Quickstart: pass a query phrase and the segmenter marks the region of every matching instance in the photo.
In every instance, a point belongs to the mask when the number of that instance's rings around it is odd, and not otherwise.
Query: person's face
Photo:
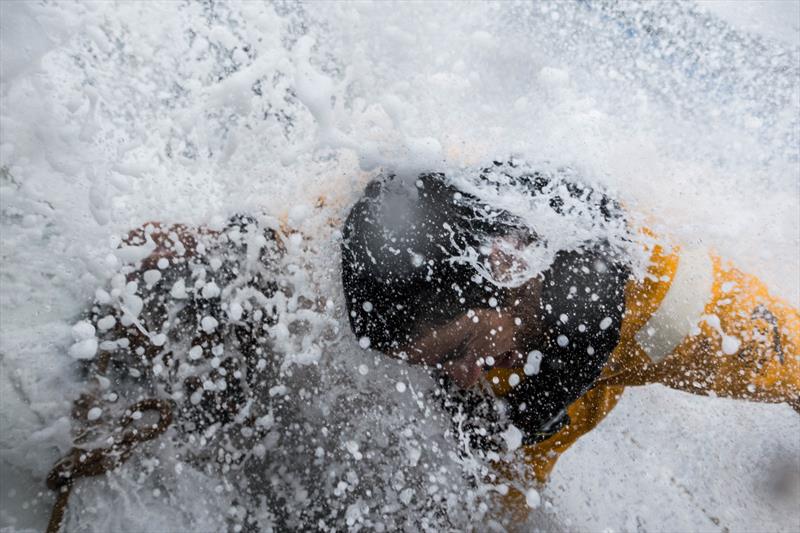
[[[438,369],[461,387],[466,388],[475,384],[484,372],[493,367],[512,368],[523,366],[529,343],[537,336],[538,330],[535,319],[541,285],[538,279],[533,279],[522,286],[510,291],[509,306],[486,309],[469,310],[445,325],[425,329],[410,343],[394,354],[410,362]]]

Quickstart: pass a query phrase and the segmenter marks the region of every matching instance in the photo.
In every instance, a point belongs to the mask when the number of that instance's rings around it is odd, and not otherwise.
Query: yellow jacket
[[[626,307],[619,341],[596,385],[568,408],[570,423],[550,438],[524,448],[524,455],[537,481],[545,482],[560,456],[580,437],[595,427],[616,405],[625,387],[657,383],[692,393],[776,403],[787,402],[800,413],[800,313],[782,299],[771,296],[763,283],[706,251],[654,245],[647,250],[651,259],[644,281],[629,282],[625,292]],[[509,389],[507,378],[514,370],[495,369],[489,374],[490,382],[498,376],[495,393],[503,396]],[[507,497],[516,508],[525,507],[523,495],[513,491]]]

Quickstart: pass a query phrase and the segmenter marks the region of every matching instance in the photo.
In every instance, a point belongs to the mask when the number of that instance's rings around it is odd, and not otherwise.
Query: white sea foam
[[[152,239],[139,246],[118,246],[129,230],[151,219],[220,228],[232,213],[260,214],[268,227],[301,230],[285,239],[287,293],[272,300],[279,320],[265,329],[279,356],[258,361],[265,370],[277,362],[272,411],[256,419],[266,435],[251,452],[246,486],[267,488],[249,509],[243,502],[254,495],[223,468],[210,472],[181,456],[168,438],[147,462],[131,461],[108,479],[82,480],[71,498],[70,528],[91,531],[229,529],[251,516],[259,528],[291,523],[296,509],[340,513],[327,527],[444,528],[437,518],[448,514],[457,530],[486,519],[488,459],[461,453],[447,416],[425,395],[434,385],[424,372],[390,360],[376,366],[369,339],[350,336],[339,284],[337,227],[366,182],[381,170],[414,179],[422,170],[444,170],[466,188],[528,220],[556,246],[572,246],[599,230],[579,218],[567,230],[529,200],[469,182],[469,170],[514,156],[551,168],[568,167],[592,185],[612,190],[635,219],[683,240],[710,245],[761,276],[791,301],[800,301],[796,254],[800,236],[798,181],[798,43],[780,39],[792,34],[791,16],[782,17],[776,2],[761,24],[715,4],[709,16],[688,4],[484,3],[469,6],[443,3],[268,5],[257,3],[61,3],[3,2],[0,107],[0,183],[3,261],[0,305],[2,497],[0,527],[42,529],[53,496],[42,491],[47,469],[70,445],[70,403],[85,386],[74,366],[104,350],[87,326],[74,328],[94,296],[101,305],[125,305],[122,326],[141,324],[142,299],[118,271],[152,252]],[[712,523],[734,530],[790,530],[799,518],[793,505],[771,495],[767,473],[783,460],[796,472],[798,419],[779,406],[750,406],[650,390],[627,392],[617,412],[561,459],[552,490],[523,492],[531,508],[556,507],[538,520],[567,530],[636,529],[640,524],[692,529]],[[232,294],[197,278],[160,288],[182,302],[197,293],[228,304],[226,316],[238,323],[264,296],[244,290]],[[552,249],[531,248],[523,259],[540,270],[552,257]],[[545,355],[533,351],[523,372],[536,375]],[[159,288],[164,259],[144,279]],[[726,352],[735,353],[739,341],[722,333]],[[264,243],[247,243],[251,265]],[[519,445],[516,433],[507,433],[509,450]],[[187,355],[200,361],[205,351],[198,346]],[[98,330],[116,326],[104,318]]]

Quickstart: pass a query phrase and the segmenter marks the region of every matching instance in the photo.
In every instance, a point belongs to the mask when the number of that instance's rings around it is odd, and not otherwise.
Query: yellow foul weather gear
[[[546,440],[525,447],[524,454],[536,478],[541,482],[546,481],[560,455],[580,437],[595,427],[616,405],[625,387],[657,383],[691,393],[775,403],[786,402],[800,413],[800,313],[788,303],[770,294],[764,284],[754,276],[743,273],[728,262],[704,250],[658,244],[647,247],[651,260],[644,279],[629,282],[625,292],[625,308],[619,341],[595,386],[568,408],[569,424]],[[508,378],[515,370],[495,369],[488,374],[497,395],[508,392]]]

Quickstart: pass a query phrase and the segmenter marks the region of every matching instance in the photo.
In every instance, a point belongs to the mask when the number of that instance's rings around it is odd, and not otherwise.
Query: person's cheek
[[[453,381],[457,385],[462,388],[468,388],[474,385],[479,380],[483,370],[477,363],[478,355],[474,355],[465,357],[455,361],[447,362],[444,366],[444,371]]]

